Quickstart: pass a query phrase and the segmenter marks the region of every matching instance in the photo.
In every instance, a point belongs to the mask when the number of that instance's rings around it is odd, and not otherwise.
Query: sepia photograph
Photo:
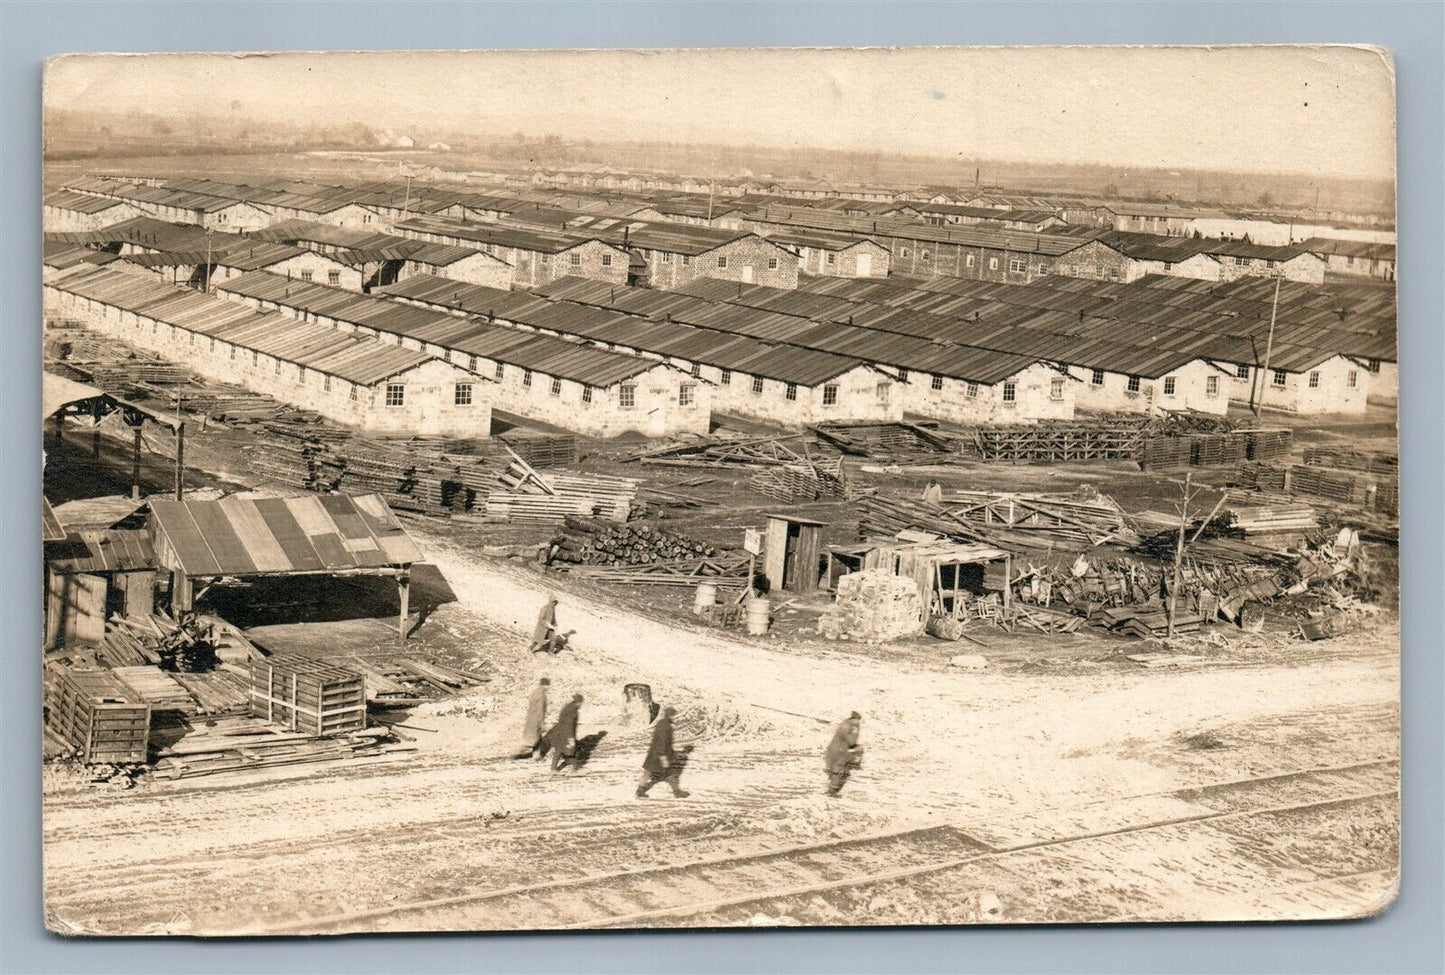
[[[433,932],[1310,921],[1372,917],[1392,905],[1400,876],[1400,609],[1395,74],[1390,53],[1374,46],[792,48],[73,54],[46,63],[43,114],[43,681],[42,767],[44,923],[55,935],[215,937]]]

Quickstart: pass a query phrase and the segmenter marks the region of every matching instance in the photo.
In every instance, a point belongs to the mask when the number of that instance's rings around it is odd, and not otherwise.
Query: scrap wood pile
[[[860,495],[856,501],[860,515],[858,534],[861,539],[896,537],[901,531],[918,530],[942,537],[971,542],[992,543],[976,526],[954,515],[944,507],[913,499],[872,493]]]
[[[1350,470],[1398,477],[1399,459],[1397,453],[1380,454],[1321,447],[1313,447],[1304,450],[1303,461],[1306,466],[1332,468],[1338,470]]]
[[[631,514],[639,483],[633,479],[601,475],[560,472],[541,474],[515,454],[513,461],[500,475],[500,487],[487,494],[486,521],[549,525],[561,523],[569,516],[581,516],[625,523]]]
[[[192,616],[178,622],[162,611],[142,617],[111,616],[107,621],[104,639],[94,653],[98,662],[110,667],[157,665],[169,671],[196,672],[208,671],[216,666],[217,635],[212,618]]]
[[[860,457],[895,457],[913,454],[956,454],[959,447],[951,438],[918,424],[901,422],[887,423],[857,423],[829,422],[810,428],[816,437],[846,455]]]
[[[173,744],[156,749],[153,774],[164,779],[182,779],[213,774],[327,761],[347,760],[416,750],[398,743],[395,733],[385,728],[356,729],[324,737],[314,737],[303,733],[283,732],[254,719],[229,718],[184,737]]]
[[[656,466],[719,468],[766,468],[784,465],[811,465],[814,460],[800,433],[779,436],[723,437],[699,437],[650,448],[630,455],[625,460]],[[802,448],[801,453],[794,445]]]
[[[375,653],[364,655],[356,654],[333,658],[335,662],[362,674],[367,702],[382,707],[404,707],[456,694],[489,681],[489,677],[450,666],[412,654]]]

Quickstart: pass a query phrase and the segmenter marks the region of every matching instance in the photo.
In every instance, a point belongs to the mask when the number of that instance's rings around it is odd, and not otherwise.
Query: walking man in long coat
[[[853,770],[860,768],[863,750],[859,743],[861,715],[855,711],[838,726],[825,753],[825,766],[828,776],[828,786],[826,794],[831,797],[837,797]]]
[[[651,743],[643,764],[643,774],[636,791],[636,798],[646,798],[650,789],[660,782],[666,782],[670,787],[674,796],[678,798],[686,798],[690,793],[680,788],[681,760],[674,747],[673,718],[676,714],[676,709],[670,706],[665,708],[654,725]]]
[[[573,696],[572,700],[560,710],[557,721],[547,733],[546,744],[551,748],[553,756],[551,769],[555,772],[564,767],[577,768],[577,735],[580,707],[584,697],[579,693]]]
[[[534,653],[544,650],[552,650],[554,638],[557,627],[556,612],[557,600],[556,596],[550,596],[540,611],[533,633],[530,651]]]
[[[522,733],[522,752],[515,757],[521,760],[531,756],[539,760],[545,756],[547,748],[545,739],[547,728],[546,722],[550,681],[547,677],[542,677],[528,699],[528,705]]]

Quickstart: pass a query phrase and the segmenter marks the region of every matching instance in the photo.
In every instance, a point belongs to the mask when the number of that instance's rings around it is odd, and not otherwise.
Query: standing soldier
[[[550,681],[547,677],[542,677],[529,698],[522,736],[523,751],[515,757],[520,760],[529,757],[534,757],[539,760],[545,756],[547,748],[545,739],[547,727],[546,722]]]
[[[927,504],[938,505],[942,504],[942,487],[936,479],[930,479],[922,493],[922,501]]]
[[[826,794],[831,797],[837,797],[853,770],[860,768],[863,749],[858,743],[860,729],[861,715],[854,710],[838,727],[825,753],[825,768],[828,774],[829,783]]]
[[[549,596],[548,600],[541,609],[535,626],[530,649],[533,653],[551,649],[557,624],[556,617],[557,600],[555,596]]]
[[[556,772],[563,767],[577,768],[577,734],[580,706],[584,697],[579,693],[574,695],[571,701],[560,710],[556,724],[547,732],[546,743],[553,751],[552,771]]]
[[[674,796],[678,798],[685,798],[691,794],[681,788],[679,780],[682,769],[679,757],[675,750],[672,719],[676,713],[676,709],[670,706],[665,708],[654,726],[651,743],[643,765],[644,772],[636,792],[636,798],[646,798],[650,789],[659,782],[666,782],[670,787]]]

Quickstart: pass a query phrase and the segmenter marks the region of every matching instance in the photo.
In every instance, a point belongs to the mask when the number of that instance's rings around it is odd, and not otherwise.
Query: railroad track
[[[1220,783],[1097,805],[1099,814],[1139,799],[1161,800],[1132,821],[1111,822],[1103,815],[1091,825],[1065,819],[1054,833],[1042,828],[1010,839],[982,838],[984,830],[944,825],[854,837],[751,853],[475,892],[268,927],[264,933],[331,933],[385,931],[682,926],[692,919],[730,918],[726,923],[816,895],[869,888],[944,873],[974,863],[1008,858],[1089,841],[1265,815],[1345,807],[1391,796],[1397,792],[1398,760],[1383,760]]]

